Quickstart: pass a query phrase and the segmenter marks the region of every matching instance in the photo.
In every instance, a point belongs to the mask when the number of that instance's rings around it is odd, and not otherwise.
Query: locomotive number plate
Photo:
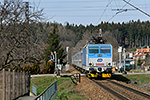
[[[111,76],[111,74],[109,73],[102,73],[102,77],[105,78],[110,78]]]

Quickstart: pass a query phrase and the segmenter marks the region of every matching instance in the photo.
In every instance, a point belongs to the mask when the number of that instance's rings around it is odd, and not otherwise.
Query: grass
[[[89,100],[86,97],[82,96],[76,92],[71,90],[77,85],[74,83],[73,83],[70,77],[59,77],[61,78],[54,77],[48,76],[50,77],[42,77],[32,78],[31,80],[31,84],[33,84],[37,86],[37,91],[38,93],[36,94],[39,94],[47,87],[52,83],[57,80],[57,91],[58,91],[57,95],[56,100]],[[140,75],[118,75],[114,77],[113,75],[113,78],[118,80],[121,81],[125,82],[130,81],[136,81],[137,83],[138,84],[133,84],[131,85],[139,86],[150,85],[150,74],[144,74]],[[32,91],[32,86],[31,89]],[[150,89],[148,89],[149,90],[150,92]]]
[[[144,89],[145,90],[150,91],[150,74],[144,74],[140,75],[126,75],[125,77],[129,79],[131,80],[129,81],[136,81],[137,83],[138,84],[134,84],[130,83],[130,84]]]
[[[133,70],[127,71],[127,73],[142,73],[142,70],[140,69],[137,69]],[[113,71],[113,73],[120,73],[117,71]],[[146,71],[144,72],[148,72],[150,71]],[[122,71],[122,73],[123,73],[123,72]]]
[[[70,77],[61,77],[59,78],[55,77],[50,76],[46,77],[41,77],[31,78],[31,85],[30,89],[32,90],[32,84],[34,84],[37,88],[37,95],[38,95],[43,91],[52,83],[56,81],[57,81],[57,93],[58,91],[57,95],[56,100],[69,100],[67,99],[72,100],[87,100],[87,98],[84,98],[86,97],[80,95],[74,91],[72,91],[72,87],[73,89],[76,85],[76,83],[73,83]]]
[[[128,81],[126,80],[131,81],[140,81],[140,83],[143,83],[150,82],[150,74],[142,74],[130,75],[126,74],[128,75],[118,75],[112,78],[122,81]],[[131,71],[127,71],[127,73],[142,73],[142,71],[140,70],[129,70]],[[119,73],[116,71],[112,72],[115,73]],[[146,71],[145,70],[145,72],[146,72]],[[123,73],[123,72],[122,71],[122,73]]]
[[[138,84],[128,83],[130,84],[144,89],[145,90],[150,91],[150,74],[138,74],[134,75],[120,75],[114,76],[111,78],[115,79],[119,81],[127,82],[132,81],[134,81]]]
[[[41,92],[42,94],[42,91],[46,89],[46,87],[47,87],[52,83],[58,79],[55,77],[37,77],[35,78],[31,78],[31,85],[30,89],[32,90],[32,84],[34,84],[37,88],[37,94],[38,96]]]
[[[150,74],[143,74],[141,75],[125,75],[125,77],[129,79],[131,81],[137,81],[139,86],[141,84],[146,84],[150,82]]]

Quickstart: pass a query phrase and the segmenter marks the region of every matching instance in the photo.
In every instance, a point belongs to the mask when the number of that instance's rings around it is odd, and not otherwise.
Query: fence
[[[13,69],[12,73],[9,69],[9,71],[5,71],[5,69],[2,70],[4,71],[0,71],[0,76],[1,76],[0,80],[2,84],[0,84],[0,92],[1,90],[0,98],[2,98],[2,100],[10,100],[15,99],[21,96],[25,95],[29,95],[30,91],[30,73],[22,72],[15,72]]]
[[[34,100],[55,100],[57,95],[57,81],[53,83],[45,89],[42,93],[37,96]]]
[[[73,76],[75,78],[76,82],[79,82],[80,84],[81,80],[81,74],[77,73],[74,73]]]
[[[37,96],[37,88],[33,83],[32,85],[32,91],[35,96]]]

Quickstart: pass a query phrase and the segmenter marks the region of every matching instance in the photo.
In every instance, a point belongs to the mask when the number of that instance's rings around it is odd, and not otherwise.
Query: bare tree
[[[39,46],[37,42],[35,42],[39,39],[34,37],[37,35],[33,35],[33,30],[32,30],[35,26],[37,21],[42,20],[43,16],[42,12],[43,10],[44,9],[38,10],[37,10],[33,7],[29,6],[29,2],[23,2],[23,0],[12,0],[8,1],[4,0],[6,1],[4,3],[0,2],[0,64],[1,70],[9,65],[12,65],[12,67],[16,66],[18,64],[29,62],[33,62],[38,60],[38,55],[35,56],[36,51]],[[40,52],[39,49],[38,52]]]

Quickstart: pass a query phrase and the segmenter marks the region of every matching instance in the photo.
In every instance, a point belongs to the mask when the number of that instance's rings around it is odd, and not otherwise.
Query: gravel
[[[78,84],[73,90],[81,94],[82,95],[83,95],[89,99],[90,100],[118,100],[116,99],[115,98],[112,94],[107,93],[107,91],[100,87],[95,83],[91,80],[86,77],[81,77],[81,83]],[[70,72],[73,73],[81,73],[78,71],[74,68],[70,66]]]
[[[81,77],[81,83],[77,83],[79,84],[72,90],[75,91],[86,97],[90,100],[117,100],[115,96],[109,93],[101,87],[100,87],[95,83],[93,81],[86,77]],[[150,94],[150,92],[146,91],[147,90],[144,90],[141,88],[134,86],[133,86],[129,84],[123,83],[125,82],[117,81],[118,82],[120,83],[136,89],[144,92]],[[74,68],[74,67],[70,66],[70,72],[68,73],[81,73]],[[117,80],[113,80],[115,81]]]

